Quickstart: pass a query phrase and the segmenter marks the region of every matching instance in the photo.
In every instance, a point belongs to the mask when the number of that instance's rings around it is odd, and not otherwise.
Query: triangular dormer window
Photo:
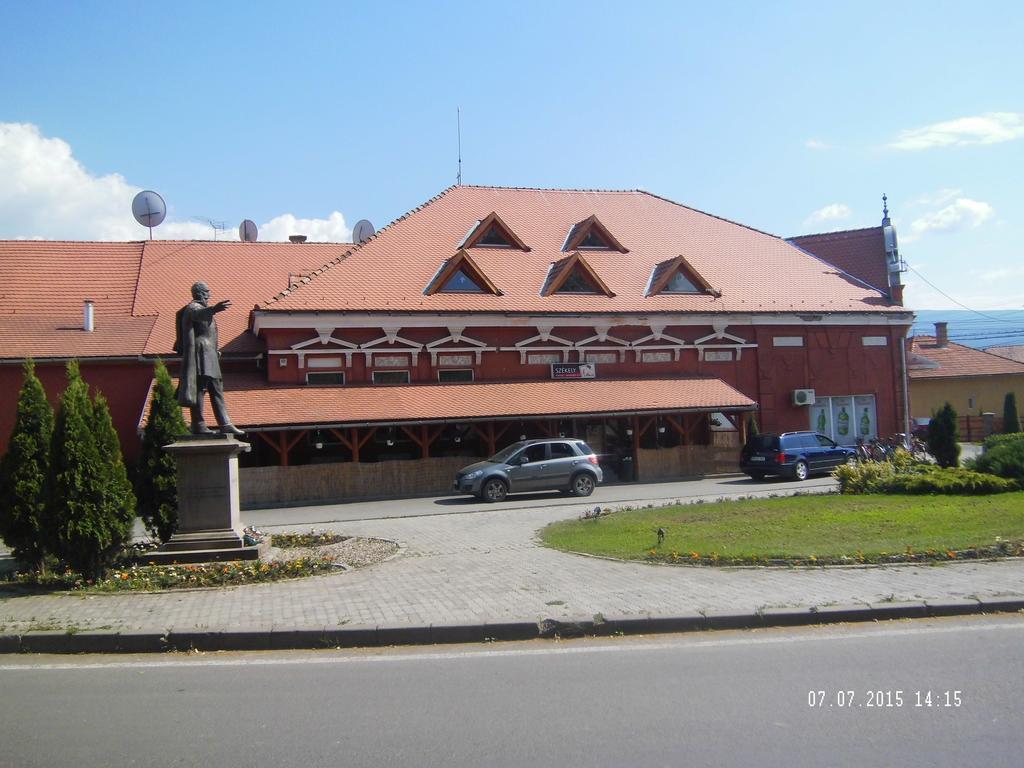
[[[508,248],[526,251],[530,250],[525,244],[497,214],[493,212],[474,224],[459,247],[464,248],[482,247],[499,248]]]
[[[595,216],[591,216],[586,219],[574,225],[570,230],[562,249],[564,252],[574,251],[578,249],[611,250],[627,253],[628,251]]]
[[[681,256],[658,264],[653,271],[648,291],[644,294],[648,296],[662,294],[708,294],[716,297],[721,295]]]
[[[592,294],[603,295],[611,297],[615,295],[580,254],[576,252],[567,258],[553,264],[541,295],[549,296],[555,294]]]
[[[464,292],[468,293],[475,292],[482,292],[480,286],[469,277],[463,269],[458,269],[449,278],[440,289],[439,292]]]
[[[444,263],[424,291],[424,295],[433,295],[437,293],[486,293],[499,296],[503,293],[492,283],[466,251],[462,250]]]

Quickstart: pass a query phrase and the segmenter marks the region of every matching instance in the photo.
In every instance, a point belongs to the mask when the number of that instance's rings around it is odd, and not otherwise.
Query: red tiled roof
[[[888,291],[888,276],[883,228],[879,227],[800,236],[789,238],[790,242],[832,264],[882,291]]]
[[[1000,375],[1017,375],[1024,376],[1024,364],[980,350],[950,342],[945,347],[938,347],[934,336],[916,336],[911,339],[911,354],[922,357],[938,365],[934,368],[916,368],[908,365],[908,374],[911,379],[955,378]]]
[[[229,412],[235,424],[251,428],[293,425],[352,425],[382,422],[499,419],[505,417],[627,413],[676,410],[713,411],[727,409],[753,409],[756,403],[719,379],[709,378],[684,378],[632,380],[590,380],[343,387],[289,386],[268,385],[258,375],[230,376],[225,379],[225,396]]]
[[[218,339],[222,351],[228,354],[258,351],[263,345],[248,331],[249,313],[254,306],[288,285],[289,273],[295,278],[318,268],[349,250],[350,244],[316,243],[169,241],[151,241],[146,243],[134,307],[135,315],[159,315],[153,335],[146,347],[146,354],[170,354],[175,338],[174,319],[176,312],[190,300],[192,283],[199,281],[207,283],[211,291],[211,304],[226,298],[232,300],[232,307],[217,315]]]
[[[15,315],[0,315],[0,346],[3,358],[71,358],[136,356],[142,353],[156,321],[155,317],[129,317],[96,313],[94,320],[94,330],[90,332],[83,331],[83,318],[81,314],[71,317],[46,317]]]
[[[262,350],[262,343],[247,330],[250,309],[288,284],[288,276],[309,273],[345,253],[352,244],[173,241],[132,242],[0,241],[0,358],[38,357],[116,357],[172,354],[175,312],[189,301],[191,284],[200,280],[209,283],[215,301],[229,297],[234,305],[218,316],[219,342],[228,354]],[[94,301],[95,331],[82,332],[84,300]]]
[[[0,241],[0,315],[14,314],[44,317],[59,317],[78,316],[80,325],[84,299],[92,299],[97,313],[129,315],[131,311],[142,252],[142,243],[42,241],[28,240],[24,241]]]
[[[1024,345],[1010,345],[1008,346],[995,346],[987,347],[984,351],[988,353],[1000,356],[1018,362],[1024,363]]]
[[[582,312],[866,312],[905,311],[882,296],[781,239],[640,191],[603,192],[458,186],[452,188],[388,226],[335,265],[265,305],[267,311],[369,311],[434,312],[469,311],[569,313]],[[504,295],[438,293],[424,296],[424,290],[443,263],[456,253],[457,247],[474,223],[494,210],[531,250],[476,247],[469,249],[476,263]],[[551,264],[566,257],[561,248],[572,225],[594,215],[629,252],[587,250],[587,261],[615,295],[540,295]],[[645,297],[645,290],[656,265],[681,255],[721,296],[702,294],[662,294]]]

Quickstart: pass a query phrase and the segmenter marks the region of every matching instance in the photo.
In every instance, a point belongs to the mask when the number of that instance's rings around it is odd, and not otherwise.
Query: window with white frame
[[[324,386],[343,386],[345,383],[345,373],[340,371],[333,371],[329,372],[308,372],[306,375],[306,383],[309,385]]]
[[[374,384],[406,384],[410,382],[410,375],[409,371],[372,371],[372,379]]]

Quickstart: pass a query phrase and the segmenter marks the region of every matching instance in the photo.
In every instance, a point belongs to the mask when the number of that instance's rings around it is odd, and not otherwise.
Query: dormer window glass
[[[677,271],[670,279],[662,291],[664,293],[701,293],[704,292],[685,276],[682,271]]]
[[[609,250],[612,248],[596,228],[591,228],[586,237],[580,243],[578,247],[582,249],[600,249]]]
[[[555,293],[577,293],[592,294],[598,292],[588,279],[578,270],[574,270],[565,280]]]
[[[476,242],[476,246],[499,247],[509,248],[513,247],[511,242],[507,238],[501,227],[496,224],[492,224],[481,238]]]
[[[470,277],[466,273],[463,269],[457,269],[444,284],[441,288],[439,292],[446,293],[484,293],[483,289]]]

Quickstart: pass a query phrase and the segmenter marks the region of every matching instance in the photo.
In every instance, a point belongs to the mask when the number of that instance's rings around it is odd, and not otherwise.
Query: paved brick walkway
[[[372,520],[339,524],[337,528],[351,534],[384,537],[404,543],[398,558],[363,570],[288,582],[214,590],[181,591],[156,594],[11,596],[0,593],[0,631],[21,632],[33,628],[137,630],[227,630],[247,628],[310,628],[367,625],[479,624],[498,621],[583,620],[595,616],[680,615],[702,610],[754,611],[769,607],[801,607],[911,600],[945,600],[972,597],[1024,597],[1024,561],[961,563],[951,565],[816,569],[714,569],[621,563],[559,553],[537,545],[534,533],[546,523],[578,514],[576,509],[552,508],[539,510],[491,511],[476,514]]]

